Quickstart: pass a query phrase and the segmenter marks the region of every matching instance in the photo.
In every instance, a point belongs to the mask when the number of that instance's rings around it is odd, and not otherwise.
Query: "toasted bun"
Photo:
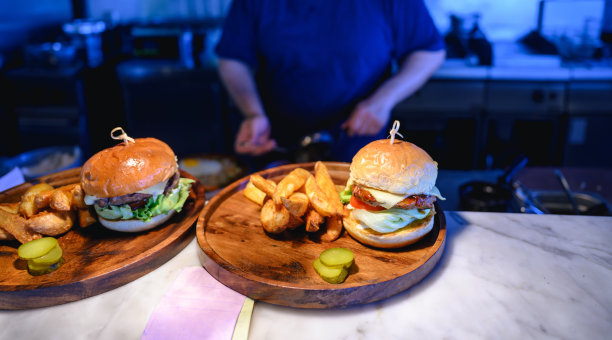
[[[384,139],[371,142],[358,151],[352,161],[350,168],[350,177],[356,184],[396,194],[407,195],[421,194],[429,192],[435,185],[438,171],[436,162],[423,150],[414,144],[396,139],[392,145],[389,139]]]
[[[163,142],[154,138],[137,138],[134,143],[122,143],[110,148],[101,151],[94,155],[83,165],[80,176],[82,186],[86,194],[100,198],[119,196],[137,192],[167,180],[177,171],[177,163],[175,154],[169,146]]]
[[[364,228],[358,227],[359,223],[352,215],[352,211],[344,216],[343,221],[345,230],[356,240],[363,244],[379,248],[398,248],[412,244],[419,240],[432,230],[434,223],[435,210],[433,208],[430,213],[422,220],[413,222],[403,228],[391,233],[380,233],[368,228]]]
[[[165,222],[171,218],[174,214],[176,210],[171,210],[166,214],[162,214],[152,217],[150,221],[144,222],[138,219],[122,220],[111,220],[105,219],[98,215],[98,219],[101,224],[107,228],[113,230],[123,232],[138,232],[147,230],[152,229],[157,226]]]

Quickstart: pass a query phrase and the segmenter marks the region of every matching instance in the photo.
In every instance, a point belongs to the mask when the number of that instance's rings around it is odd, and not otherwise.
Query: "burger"
[[[359,150],[352,160],[350,167],[350,176],[343,196],[347,203],[343,220],[345,229],[355,239],[363,244],[379,248],[399,248],[416,242],[433,229],[435,210],[434,204],[437,199],[444,199],[435,185],[437,174],[437,163],[422,149],[411,143],[399,140],[388,139],[374,141]]]
[[[137,232],[154,228],[171,218],[174,213],[180,212],[188,196],[191,185],[194,181],[186,178],[180,178],[176,157],[172,149],[166,143],[154,138],[130,138],[124,142],[93,155],[83,166],[80,175],[80,181],[85,194],[85,203],[95,209],[100,223],[109,229],[125,232]]]

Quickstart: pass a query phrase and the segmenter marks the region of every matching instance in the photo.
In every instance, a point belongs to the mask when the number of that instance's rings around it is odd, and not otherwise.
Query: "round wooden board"
[[[301,228],[275,236],[266,234],[260,224],[260,207],[243,196],[242,191],[250,177],[244,177],[225,188],[210,201],[201,213],[197,223],[196,236],[200,249],[199,256],[203,267],[217,280],[234,290],[253,299],[274,304],[303,308],[336,308],[378,301],[401,292],[417,283],[432,271],[442,254],[446,237],[446,224],[443,212],[437,204],[434,229],[416,244],[394,250],[375,249],[360,244],[344,232],[339,239],[331,243],[323,243],[311,237]],[[354,252],[355,262],[345,283],[335,285],[327,283],[320,278],[313,268],[313,262],[323,250],[332,247],[346,247]],[[278,181],[297,166],[313,172],[314,163],[287,165],[259,172],[264,177]],[[349,175],[349,163],[325,162],[330,174],[337,185],[345,185]]]
[[[57,238],[64,252],[65,263],[55,272],[39,276],[32,276],[28,274],[25,261],[19,260],[17,253],[19,243],[15,241],[0,241],[0,309],[27,309],[57,305],[82,299],[108,291],[132,281],[150,272],[163,264],[173,257],[191,241],[193,236],[193,225],[205,203],[204,187],[198,181],[191,186],[196,199],[188,199],[182,211],[174,216],[166,223],[152,230],[138,233],[122,233],[107,229],[97,223],[86,228],[74,227],[67,233]],[[57,186],[79,182],[80,167],[42,177],[38,180]],[[24,191],[33,184],[25,183],[0,194],[0,202],[14,202],[19,200]],[[196,179],[186,172],[181,171],[181,177]]]

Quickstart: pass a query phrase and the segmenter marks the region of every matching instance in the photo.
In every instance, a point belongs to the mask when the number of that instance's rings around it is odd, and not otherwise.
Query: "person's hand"
[[[255,156],[264,154],[270,151],[276,147],[276,141],[270,138],[271,127],[267,117],[263,115],[256,115],[244,119],[240,127],[236,138],[234,147],[236,152],[240,154],[249,154]]]
[[[379,102],[365,100],[357,104],[347,121],[344,122],[341,127],[346,130],[349,136],[358,135],[376,135],[388,122],[390,115],[390,108],[384,103],[377,103]]]

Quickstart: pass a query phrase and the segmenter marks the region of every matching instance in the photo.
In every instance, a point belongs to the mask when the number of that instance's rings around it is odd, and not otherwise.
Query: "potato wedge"
[[[268,180],[259,175],[253,175],[251,176],[250,177],[250,182],[252,182],[255,187],[262,191],[271,198],[276,188],[276,184],[272,180]]]
[[[73,211],[46,211],[35,215],[26,221],[26,227],[33,231],[37,232],[44,235],[53,236],[62,234],[68,231],[74,224],[75,215]]]
[[[21,200],[21,204],[19,209],[19,213],[23,216],[28,218],[36,214],[37,210],[34,204],[35,195],[43,191],[51,190],[54,188],[48,184],[43,182],[35,185],[29,188],[23,195]]]
[[[16,239],[20,242],[23,243],[36,239],[43,237],[41,234],[28,229],[27,230],[26,224],[26,220],[18,214],[11,213],[4,210],[0,208],[0,228],[12,235]]]
[[[271,200],[266,201],[261,210],[261,220],[264,230],[269,233],[275,234],[280,233],[287,229],[290,224],[291,220],[291,215],[287,209],[282,205],[278,206]]]
[[[17,214],[19,213],[19,210],[20,202],[15,202],[11,203],[0,203],[0,209],[10,213]]]
[[[333,206],[336,211],[336,215],[342,215],[343,206],[340,200],[340,197],[336,189],[336,187],[329,173],[327,168],[323,162],[317,161],[315,164],[315,178],[316,182],[321,189],[325,194],[330,204]]]
[[[54,193],[56,189],[52,189],[54,190],[47,190],[40,192],[35,195],[34,202],[35,207],[37,211],[39,211],[49,206],[52,194]]]
[[[12,214],[18,214],[19,207],[20,203],[19,202],[16,202],[12,203],[0,203],[0,209]],[[15,237],[10,233],[1,228],[0,229],[0,240],[15,240]]]
[[[63,190],[57,189],[53,191],[50,197],[49,205],[52,209],[60,211],[67,211],[71,210],[72,197],[71,192],[67,192]]]
[[[320,228],[321,225],[325,222],[325,218],[318,213],[313,208],[306,213],[305,226],[306,233],[307,232],[317,232]]]
[[[80,184],[76,184],[70,191],[72,197],[71,204],[71,208],[74,209],[83,209],[87,207],[87,206],[84,201],[85,194],[81,185]]]
[[[304,221],[301,217],[292,215],[290,216],[290,220],[287,226],[288,231],[289,230],[293,230],[302,225],[303,223],[304,225]]]
[[[306,212],[309,202],[308,197],[304,193],[296,192],[288,197],[290,198],[280,197],[284,207],[290,212],[292,216],[298,217],[302,217]]]
[[[89,208],[81,208],[77,210],[79,225],[82,229],[83,228],[87,227],[93,224],[97,221],[96,219],[92,214]]]
[[[263,206],[266,195],[266,193],[256,187],[252,182],[253,181],[249,181],[243,191],[244,196],[247,198],[260,206]]]
[[[321,215],[326,217],[333,216],[339,214],[332,202],[328,199],[326,195],[321,189],[316,182],[315,178],[311,175],[307,180],[305,184],[306,193],[309,199],[310,203],[317,212]]]
[[[15,237],[11,234],[4,230],[5,229],[0,228],[0,241],[3,240],[15,240]]]
[[[331,242],[339,238],[341,234],[343,226],[342,216],[333,216],[328,218],[327,217],[326,226],[326,230],[325,234],[321,235],[321,241],[326,242]]]
[[[282,198],[288,198],[292,194],[300,189],[304,184],[307,179],[312,176],[309,172],[302,168],[297,168],[293,170],[279,182],[272,196],[273,200],[276,205],[282,205]]]

